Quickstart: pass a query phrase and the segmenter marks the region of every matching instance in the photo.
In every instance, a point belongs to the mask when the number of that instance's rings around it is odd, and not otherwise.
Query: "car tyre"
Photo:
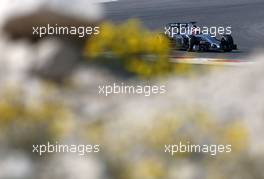
[[[230,35],[223,35],[221,39],[221,44],[224,51],[225,52],[231,52],[233,50],[234,42],[233,37]]]

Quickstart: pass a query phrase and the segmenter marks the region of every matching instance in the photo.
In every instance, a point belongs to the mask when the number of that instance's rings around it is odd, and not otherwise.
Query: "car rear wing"
[[[169,23],[165,26],[170,27],[174,27],[179,28],[181,26],[182,27],[186,27],[187,29],[187,27],[195,25],[197,22],[193,21],[186,23],[179,22],[173,23]]]

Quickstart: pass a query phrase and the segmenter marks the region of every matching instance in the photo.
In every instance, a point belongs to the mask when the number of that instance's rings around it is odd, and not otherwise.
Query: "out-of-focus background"
[[[182,0],[150,1],[129,0],[105,2],[77,0],[43,0],[39,1],[29,0],[1,0],[0,5],[0,179],[139,179],[197,179],[201,178],[216,179],[264,179],[263,165],[264,153],[264,87],[263,36],[262,32],[263,22],[263,2],[255,0],[207,1]],[[159,36],[163,24],[178,21],[196,20],[208,25],[221,24],[234,26],[233,34],[240,48],[239,53],[224,54],[216,53],[207,53],[191,54],[200,57],[220,57],[229,60],[237,58],[252,62],[245,65],[231,66],[178,64],[169,62],[171,50],[166,39]],[[32,26],[54,23],[65,25],[98,25],[102,28],[99,36],[82,39],[65,36],[49,36],[39,39],[32,38]],[[143,95],[111,95],[107,97],[98,94],[98,85],[121,83],[132,85],[166,85],[166,94],[147,97]],[[190,153],[171,156],[164,152],[164,144],[178,144],[179,141],[185,142],[189,141],[195,144],[232,144],[232,154],[221,154],[214,156],[208,154]],[[41,157],[32,152],[34,144],[45,144],[49,141],[64,144],[98,144],[102,147],[100,153],[92,153],[82,157],[72,153],[62,153],[46,154]]]

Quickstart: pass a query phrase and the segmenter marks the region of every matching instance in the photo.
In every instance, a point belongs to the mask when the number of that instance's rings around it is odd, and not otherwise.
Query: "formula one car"
[[[220,39],[218,39],[215,37],[209,34],[196,33],[192,33],[193,29],[197,28],[196,27],[196,22],[192,22],[188,23],[171,23],[166,26],[167,31],[168,33],[165,32],[166,36],[169,37],[172,47],[172,48],[180,50],[197,51],[202,51],[206,52],[211,51],[217,51],[230,52],[237,49],[237,45],[235,44],[234,43],[233,37],[230,35],[222,35]]]

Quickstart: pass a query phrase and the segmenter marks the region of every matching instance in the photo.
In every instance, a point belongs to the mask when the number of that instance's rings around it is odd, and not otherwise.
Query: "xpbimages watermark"
[[[232,33],[232,26],[209,26],[211,27],[205,26],[195,26],[183,24],[170,24],[164,28],[164,33],[170,37],[172,38],[176,35],[190,35],[200,33],[198,34],[211,35],[212,37],[216,37],[218,35],[231,35]]]
[[[76,36],[80,38],[86,37],[92,35],[99,35],[100,33],[100,27],[96,26],[77,26],[79,27],[73,26],[60,26],[56,24],[54,25],[47,24],[46,26],[38,26],[32,27],[32,33],[34,36],[43,37],[47,35],[69,35]]]
[[[164,85],[127,85],[123,83],[119,84],[114,83],[112,84],[106,85],[102,85],[98,86],[98,91],[99,95],[107,96],[112,95],[118,94],[139,95],[143,95],[147,97],[151,96],[152,95],[165,94],[166,92],[166,86]]]
[[[191,144],[190,142],[182,143],[184,142],[180,142],[177,144],[168,144],[164,146],[164,152],[169,154],[172,156],[182,153],[199,153],[208,154],[212,156],[215,156],[220,153],[231,153],[232,151],[232,145],[228,144],[222,144],[218,145],[214,144],[202,144],[204,145],[196,144]]]
[[[90,153],[96,153],[100,152],[100,145],[95,145],[73,144],[60,144],[57,142],[53,143],[47,142],[47,144],[35,145],[31,146],[33,147],[32,151],[33,153],[37,153],[40,156],[50,153],[75,153],[81,156],[86,155],[87,155]]]

